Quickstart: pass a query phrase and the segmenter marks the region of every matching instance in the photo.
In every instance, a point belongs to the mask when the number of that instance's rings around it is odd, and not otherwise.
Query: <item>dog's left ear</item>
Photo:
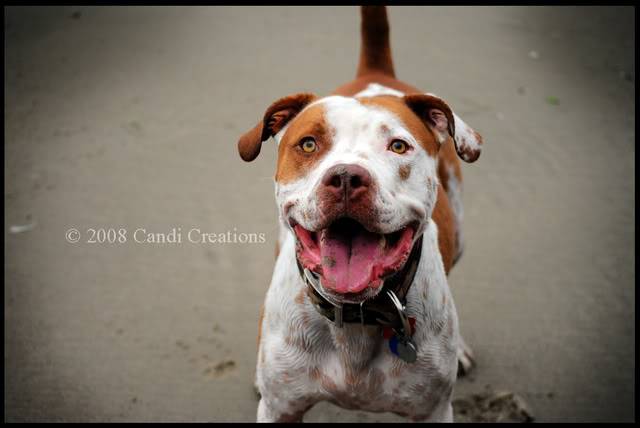
[[[267,109],[261,121],[253,128],[241,136],[238,142],[238,150],[240,155],[243,160],[249,162],[255,159],[260,152],[262,143],[282,130],[286,125],[290,121],[306,106],[317,98],[314,94],[308,93],[300,93],[287,96],[280,99],[271,104]]]
[[[476,161],[480,155],[482,142],[482,137],[457,116],[450,108],[444,100],[432,94],[414,94],[404,96],[404,101],[425,123],[435,134],[441,144],[445,142],[448,136],[452,136],[457,153],[460,158],[469,163]]]

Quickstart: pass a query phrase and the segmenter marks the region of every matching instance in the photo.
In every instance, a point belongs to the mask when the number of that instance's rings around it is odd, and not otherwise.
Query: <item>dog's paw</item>
[[[469,347],[464,341],[461,336],[457,351],[458,365],[458,377],[463,377],[469,374],[476,365],[475,359],[473,353]]]

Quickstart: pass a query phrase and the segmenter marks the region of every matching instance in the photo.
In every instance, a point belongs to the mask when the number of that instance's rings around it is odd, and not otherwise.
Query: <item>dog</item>
[[[392,412],[415,421],[453,421],[452,392],[459,371],[464,373],[474,365],[473,355],[460,336],[455,307],[446,277],[463,251],[460,159],[472,163],[479,157],[483,139],[438,96],[418,90],[396,79],[391,55],[386,7],[364,5],[361,10],[361,51],[356,78],[325,98],[308,93],[291,94],[272,103],[256,126],[240,137],[237,150],[244,162],[256,159],[264,142],[273,137],[278,148],[275,188],[280,227],[275,268],[260,317],[255,385],[260,394],[257,421],[288,422],[301,421],[306,411],[319,401],[328,401],[343,408],[377,412]]]

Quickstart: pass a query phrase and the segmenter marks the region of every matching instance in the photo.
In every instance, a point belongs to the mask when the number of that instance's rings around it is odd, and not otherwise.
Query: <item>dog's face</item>
[[[273,135],[278,145],[278,161],[276,173],[276,197],[280,218],[296,235],[298,260],[306,268],[318,274],[325,292],[344,302],[358,303],[372,297],[378,293],[385,278],[401,269],[432,213],[436,202],[438,185],[436,158],[441,144],[454,135],[454,116],[445,102],[431,95],[385,96],[358,98],[335,96],[318,99],[309,94],[299,94],[279,100],[268,109],[263,121],[241,138],[239,145],[240,155],[246,160],[253,160],[259,152],[261,142]]]

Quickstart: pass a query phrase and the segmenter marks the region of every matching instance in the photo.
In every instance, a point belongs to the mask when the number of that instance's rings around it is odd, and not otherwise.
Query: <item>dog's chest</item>
[[[432,351],[422,355],[416,363],[406,363],[390,352],[388,346],[388,341],[383,338],[379,327],[362,326],[355,324],[347,324],[341,329],[334,328],[326,332],[332,336],[326,339],[333,344],[320,353],[316,353],[310,366],[308,379],[316,393],[324,399],[344,408],[365,410],[378,412],[391,411],[398,413],[415,414],[418,408],[422,414],[428,412],[428,407],[435,406],[439,397],[446,396],[453,384],[453,380],[449,374],[438,370],[433,363]]]

